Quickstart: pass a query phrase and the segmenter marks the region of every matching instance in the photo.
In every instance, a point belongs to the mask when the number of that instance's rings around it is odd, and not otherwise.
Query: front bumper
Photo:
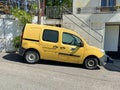
[[[104,56],[100,58],[100,66],[104,66],[108,61],[109,63],[110,57],[105,54]]]

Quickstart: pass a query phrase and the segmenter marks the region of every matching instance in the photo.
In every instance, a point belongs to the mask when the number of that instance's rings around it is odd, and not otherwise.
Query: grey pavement
[[[40,61],[40,63],[34,64],[29,64],[25,63],[23,58],[17,54],[13,53],[0,53],[0,90],[120,90],[120,67],[119,69],[120,62],[119,60],[115,60],[113,59],[114,62],[109,61],[104,67],[101,66],[95,70],[88,70],[83,67],[79,65],[67,64],[56,62]]]
[[[106,69],[111,71],[119,71],[120,72],[120,58],[114,59],[113,58],[110,58],[110,61],[103,66]],[[0,57],[3,57],[5,59],[10,61],[14,61],[14,62],[24,62],[25,63],[23,57],[21,57],[19,54],[16,53],[0,53]],[[14,57],[14,58],[13,58]],[[13,58],[13,59],[12,58]]]

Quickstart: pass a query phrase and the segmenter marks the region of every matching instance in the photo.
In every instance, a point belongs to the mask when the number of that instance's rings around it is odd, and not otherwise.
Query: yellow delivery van
[[[21,44],[19,52],[20,55],[24,56],[25,60],[29,63],[31,64],[36,63],[41,59],[46,60],[50,60],[64,62],[71,63],[82,64],[88,69],[95,69],[98,65],[102,65],[105,64],[108,58],[105,54],[104,50],[100,49],[99,48],[88,45],[86,42],[80,35],[73,31],[68,29],[51,26],[42,25],[32,24],[26,24],[23,30],[21,38]]]

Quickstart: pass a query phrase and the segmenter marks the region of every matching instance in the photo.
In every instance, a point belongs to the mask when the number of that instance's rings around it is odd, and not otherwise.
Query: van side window
[[[45,41],[52,42],[58,42],[58,31],[51,30],[45,29],[47,30],[44,30],[42,39]]]
[[[78,37],[72,34],[66,33],[64,32],[62,36],[62,42],[63,44],[74,45],[76,46],[80,43],[82,43],[82,40]]]

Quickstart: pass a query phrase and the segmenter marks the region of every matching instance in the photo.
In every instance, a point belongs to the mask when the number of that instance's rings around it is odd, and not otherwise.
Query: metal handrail
[[[77,14],[78,12],[78,14],[83,13],[109,13],[114,11],[115,12],[119,12],[116,10],[120,8],[119,6],[104,6],[98,7],[100,6],[96,7],[79,7],[78,10]]]
[[[103,39],[103,36],[98,32],[91,28],[84,20],[81,20],[79,17],[76,16],[75,14],[72,13],[72,11],[67,8],[65,8],[64,6],[61,7],[60,6],[58,7],[58,6],[54,6],[54,7],[46,7],[46,16],[51,19],[62,19],[62,17],[63,15],[68,18],[72,22],[79,27],[78,27],[85,31],[87,34],[89,34],[91,37],[95,38],[98,42],[102,42]],[[101,37],[100,39],[97,39],[95,36],[89,33],[88,31],[86,31],[86,29],[83,28],[83,27],[67,16],[69,14],[72,15],[75,18],[84,24],[89,29],[96,33],[97,35]],[[57,11],[57,10],[59,10]],[[58,11],[60,11],[58,12]],[[48,8],[48,9],[47,8]],[[67,14],[67,15],[66,15]],[[55,15],[55,16],[54,16]]]
[[[50,6],[46,6],[46,17],[52,19],[62,19],[62,8],[59,6],[51,6],[53,7]]]
[[[76,25],[83,30],[89,35],[95,39],[99,42],[102,43],[103,37],[102,35],[101,40],[98,39],[93,35],[86,31],[83,27],[76,23],[72,20],[70,19],[72,18],[70,18],[65,15],[63,15]]]
[[[82,28],[84,27],[82,27],[78,24],[72,20],[64,14],[65,18],[66,17],[75,24],[80,28],[82,29],[91,36],[97,40],[97,41],[102,42],[103,38],[103,36],[99,33],[96,31],[92,29],[91,28],[87,23],[84,22],[86,21],[84,21],[79,18],[74,14],[71,13],[73,12],[68,11],[64,6],[63,8],[65,9],[70,13],[77,19],[87,26],[89,29],[93,31],[101,37],[101,40],[98,39],[94,36],[88,32],[84,29]]]

